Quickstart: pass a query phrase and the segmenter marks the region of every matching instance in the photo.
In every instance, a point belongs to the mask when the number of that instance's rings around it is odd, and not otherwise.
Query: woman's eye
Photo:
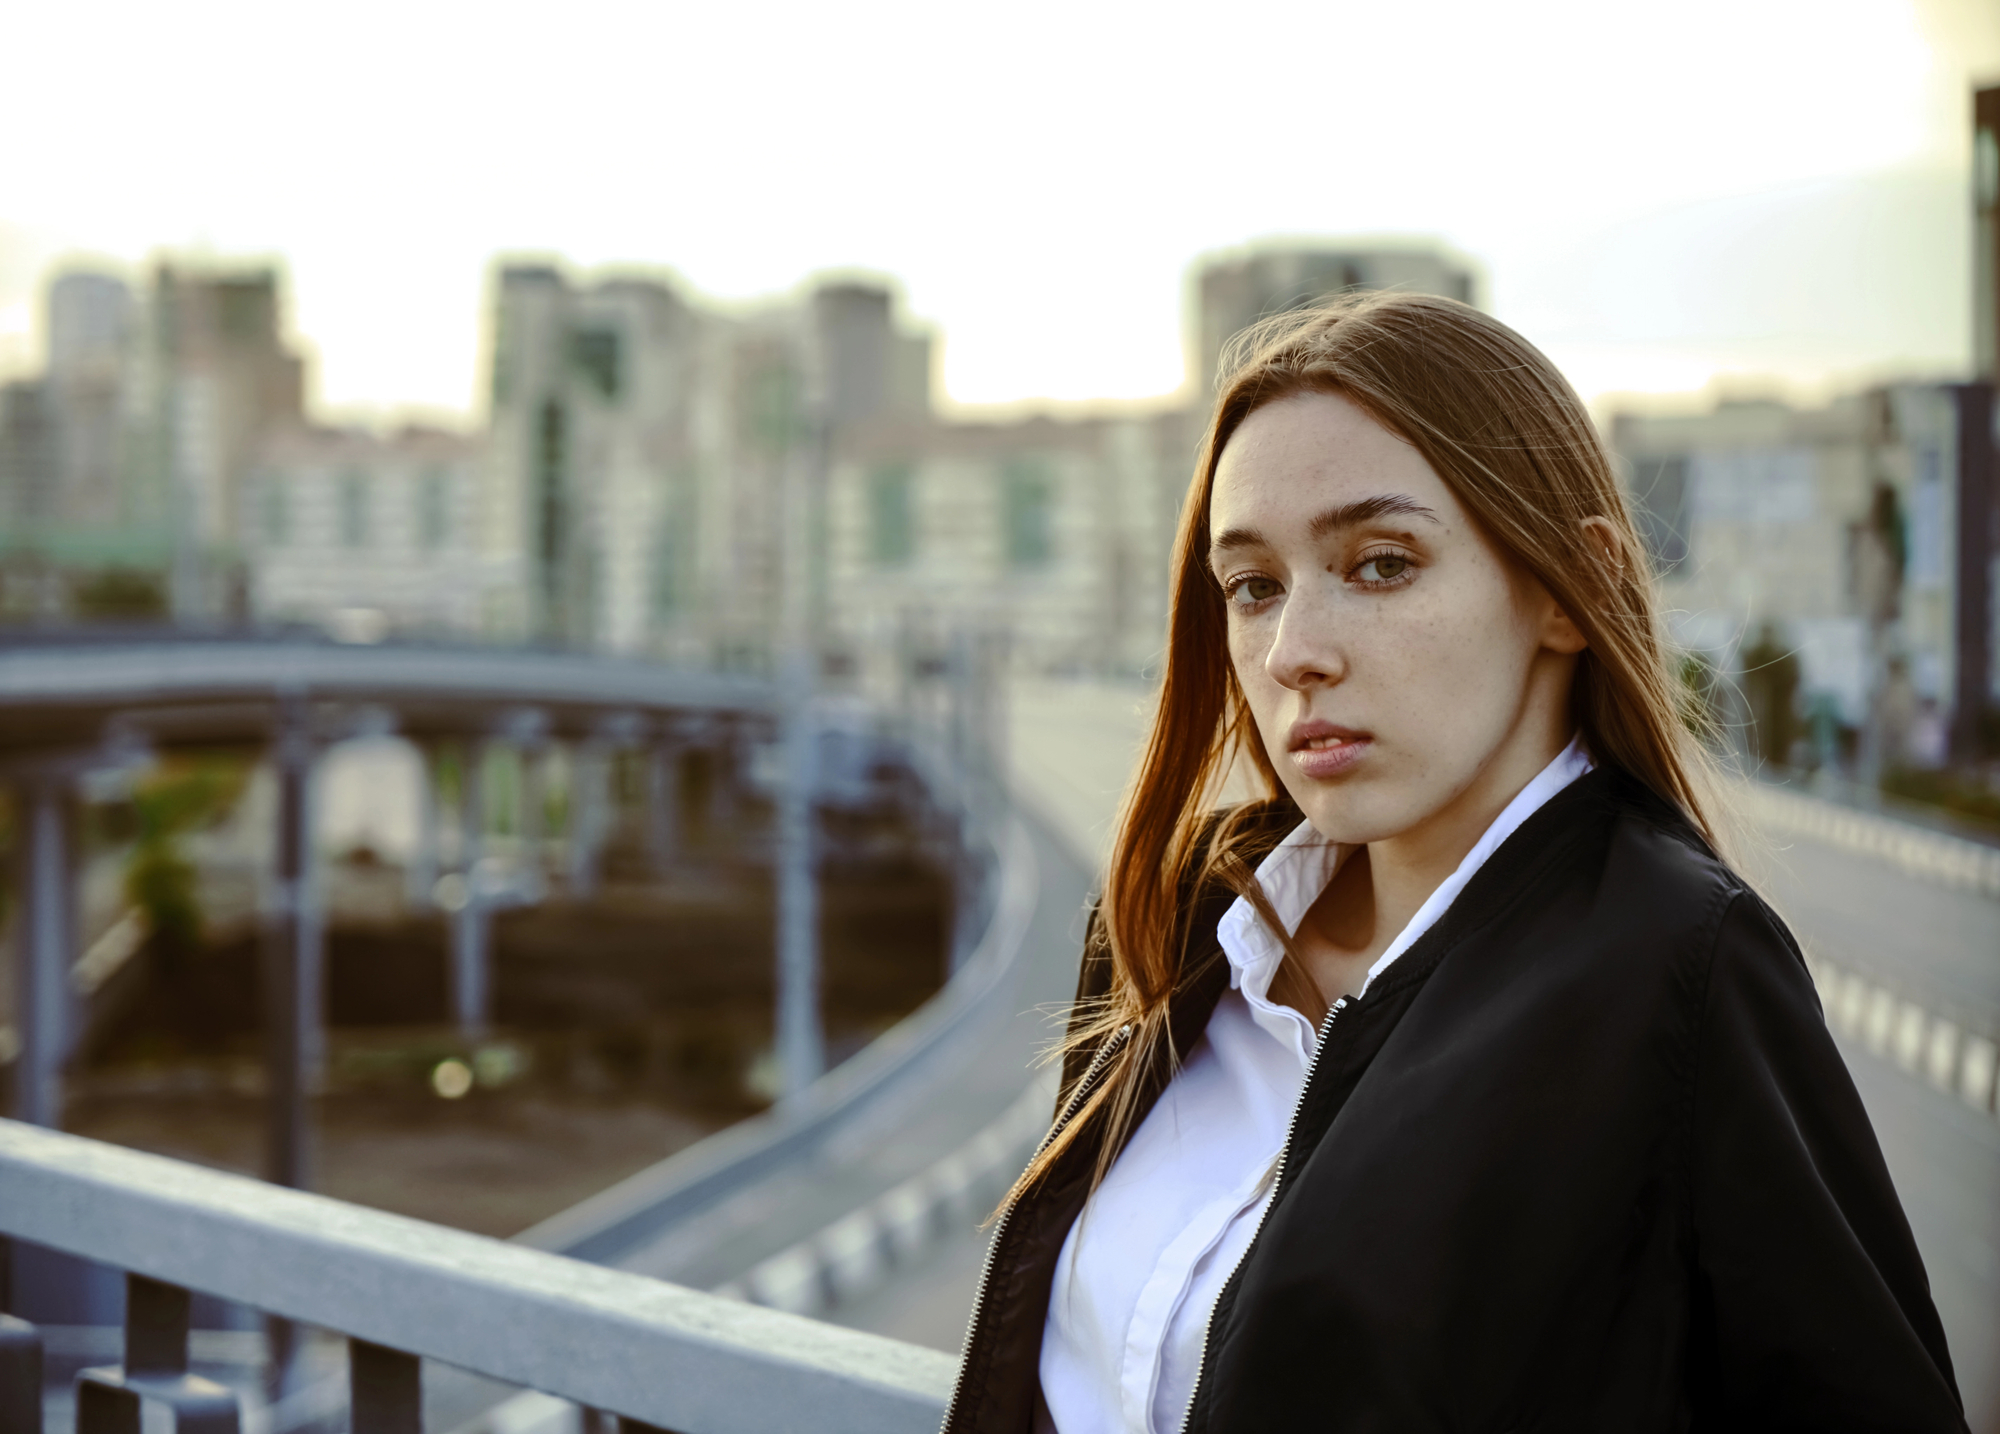
[[[1411,566],[1410,560],[1402,555],[1392,554],[1379,554],[1364,561],[1355,571],[1355,577],[1362,582],[1375,583],[1392,581],[1404,575]]]
[[[1282,588],[1276,580],[1263,577],[1249,577],[1237,582],[1231,589],[1229,595],[1231,601],[1240,606],[1253,606],[1280,595]]]

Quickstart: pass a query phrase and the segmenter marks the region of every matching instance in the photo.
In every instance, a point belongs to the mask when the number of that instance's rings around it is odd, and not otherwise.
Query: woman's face
[[[1581,637],[1538,582],[1495,547],[1420,453],[1343,397],[1309,392],[1267,404],[1248,417],[1229,440],[1218,464],[1211,497],[1211,569],[1226,594],[1231,659],[1270,757],[1286,788],[1321,835],[1342,843],[1377,842],[1414,834],[1434,819],[1460,810],[1483,825],[1560,750],[1569,737],[1568,692]]]

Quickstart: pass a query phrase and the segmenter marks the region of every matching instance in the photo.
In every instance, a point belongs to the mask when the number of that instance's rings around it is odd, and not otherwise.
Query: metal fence
[[[638,1427],[684,1434],[759,1434],[810,1429],[820,1434],[883,1434],[934,1429],[942,1419],[956,1361],[941,1353],[551,1254],[32,1126],[0,1120],[0,1233],[127,1271],[127,1314],[121,1365],[83,1370],[77,1388],[78,1434],[139,1434],[144,1401],[167,1405],[186,1434],[236,1434],[242,1420],[234,1393],[188,1370],[190,1291],[209,1294],[347,1337],[354,1434],[420,1434],[422,1360],[431,1359],[576,1402]],[[0,1429],[25,1434],[41,1426],[42,1350],[34,1326],[0,1316]]]

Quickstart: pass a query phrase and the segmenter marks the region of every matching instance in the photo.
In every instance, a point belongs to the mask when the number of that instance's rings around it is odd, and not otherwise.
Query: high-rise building
[[[1259,245],[1247,251],[1213,257],[1198,264],[1190,329],[1192,387],[1198,395],[1212,394],[1223,354],[1230,339],[1262,318],[1308,306],[1338,294],[1359,289],[1396,289],[1437,295],[1475,303],[1475,276],[1471,266],[1435,246],[1375,246],[1328,244]]]
[[[579,289],[552,267],[516,265],[498,274],[491,372],[491,426],[482,538],[489,554],[521,554],[526,581],[512,613],[497,615],[500,625],[536,639],[635,651],[644,649],[649,617],[680,580],[671,563],[677,526],[691,520],[692,492],[698,481],[693,396],[701,370],[702,320],[665,283],[624,279]]]
[[[928,412],[929,339],[898,322],[887,290],[850,281],[820,285],[803,301],[729,314],[688,304],[663,280],[628,278],[578,286],[548,265],[515,265],[498,274],[492,365],[492,423],[483,525],[491,553],[520,552],[527,577],[507,626],[540,640],[736,665],[761,665],[770,655],[782,603],[787,525],[797,520],[816,533],[824,518],[811,476],[829,430],[893,416],[921,420]]]
[[[887,289],[871,284],[846,282],[823,284],[813,291],[811,303],[818,360],[824,365],[825,415],[837,425],[883,417],[922,418],[930,412],[931,339],[928,333],[903,331],[895,321],[892,296]]]
[[[287,348],[281,333],[278,279],[275,271],[194,272],[163,263],[156,269],[140,346],[140,404],[147,447],[138,465],[145,481],[163,496],[173,533],[172,607],[183,621],[241,616],[248,604],[240,522],[257,455],[273,433],[303,425],[303,361]]]
[[[131,412],[134,306],[130,289],[118,278],[96,273],[72,272],[59,277],[49,289],[47,393],[57,432],[57,506],[65,523],[102,531],[139,519],[130,489],[130,454],[135,415]]]
[[[0,605],[0,611],[58,616],[66,612],[129,617],[156,610],[169,551],[164,500],[148,484],[145,463],[147,437],[132,293],[122,281],[99,273],[71,272],[56,278],[47,291],[48,360],[42,376],[9,384],[0,398]]]

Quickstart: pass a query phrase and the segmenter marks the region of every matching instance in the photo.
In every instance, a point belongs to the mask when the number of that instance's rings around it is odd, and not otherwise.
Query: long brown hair
[[[1543,584],[1586,637],[1571,690],[1575,724],[1594,761],[1621,770],[1679,808],[1712,843],[1715,835],[1711,777],[1696,731],[1701,721],[1669,666],[1659,622],[1654,575],[1603,443],[1576,393],[1550,361],[1519,334],[1471,306],[1440,297],[1392,292],[1349,296],[1264,321],[1233,340],[1178,530],[1162,687],[1149,740],[1124,808],[1091,939],[1112,962],[1109,994],[1074,1014],[1066,1049],[1095,1047],[1128,1024],[1133,1032],[1081,1108],[1024,1172],[1014,1193],[1033,1185],[1083,1129],[1104,1120],[1099,1179],[1131,1131],[1144,1072],[1168,1038],[1166,1014],[1190,940],[1191,893],[1223,886],[1250,897],[1270,921],[1242,849],[1257,803],[1216,815],[1212,808],[1232,767],[1261,785],[1271,800],[1286,800],[1228,658],[1225,601],[1209,567],[1211,490],[1218,460],[1233,433],[1258,407],[1302,392],[1340,394],[1416,447],[1498,546]],[[1280,969],[1281,995],[1311,1005],[1319,996],[1300,965],[1289,957]],[[1609,521],[1620,553],[1608,559],[1583,526],[1593,516]]]

